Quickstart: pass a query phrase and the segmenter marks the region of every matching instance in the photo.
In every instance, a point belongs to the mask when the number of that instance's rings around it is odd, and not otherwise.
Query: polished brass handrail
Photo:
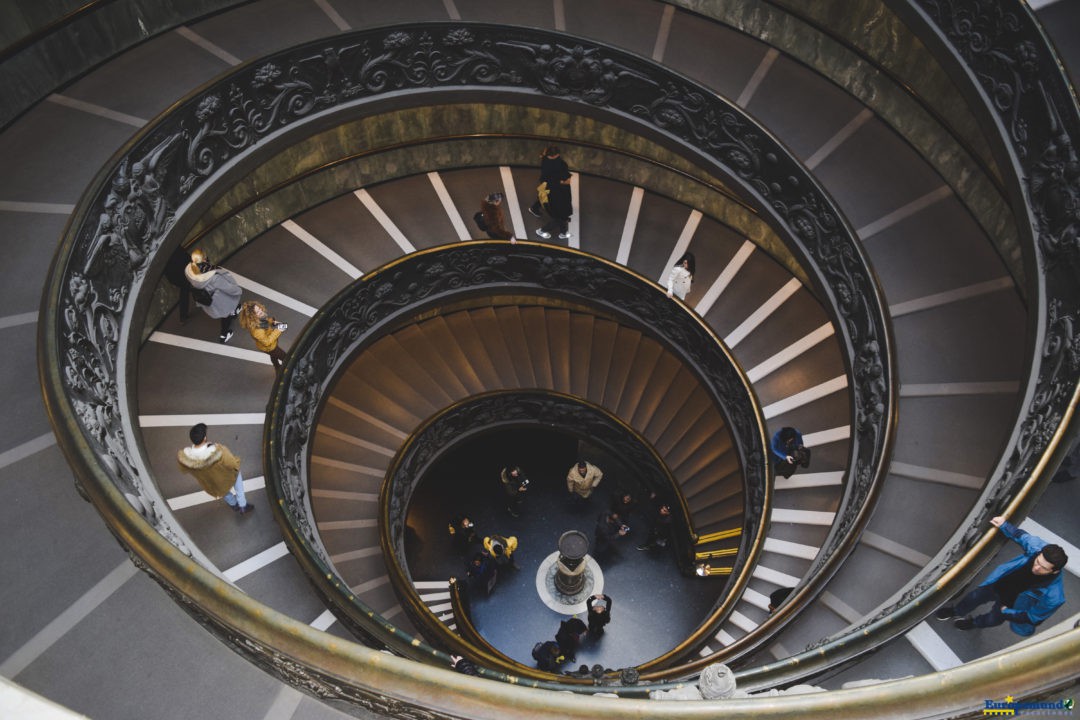
[[[760,407],[748,382],[721,341],[701,318],[666,298],[659,287],[625,267],[578,251],[523,241],[516,243],[476,241],[432,247],[397,259],[340,292],[294,342],[285,377],[300,378],[299,386],[279,385],[269,407],[265,441],[268,491],[282,511],[278,520],[302,564],[311,564],[308,574],[345,613],[354,601],[343,582],[336,576],[324,551],[320,551],[310,508],[302,500],[310,493],[297,485],[303,446],[295,443],[282,452],[292,428],[315,424],[316,412],[354,356],[376,338],[367,333],[384,334],[445,303],[482,294],[488,286],[518,296],[528,292],[577,299],[614,313],[658,340],[685,363],[718,400],[718,407],[736,441],[733,445],[740,460],[757,452],[764,458],[765,439]],[[747,503],[743,547],[729,593],[707,620],[678,647],[686,653],[729,614],[749,578],[761,546],[768,515],[771,480],[762,465],[745,471],[746,496],[758,499]],[[426,611],[412,593],[401,568],[405,564],[396,545],[401,540],[407,496],[399,483],[384,483],[380,498],[382,509],[381,536],[385,554],[398,559],[398,567],[389,572],[400,597],[411,598],[407,605],[422,616]]]
[[[209,91],[174,108],[176,125],[159,125],[141,133],[96,180],[69,227],[64,247],[51,279],[42,314],[42,379],[48,386],[50,413],[57,423],[57,432],[67,433],[61,443],[84,483],[106,483],[113,491],[93,495],[110,505],[110,526],[126,538],[127,532],[137,536],[128,546],[138,545],[152,555],[158,552],[156,544],[172,519],[151,505],[140,513],[122,491],[133,490],[134,499],[149,480],[140,464],[140,450],[129,423],[133,413],[124,387],[120,396],[111,396],[108,383],[93,384],[96,369],[119,369],[118,383],[132,379],[126,375],[135,371],[123,361],[136,348],[131,327],[145,311],[139,303],[147,297],[143,277],[158,275],[167,254],[160,251],[177,245],[182,228],[169,223],[207,202],[201,193],[230,178],[230,173],[241,166],[255,145],[254,138],[216,135],[221,99]],[[135,243],[135,249],[146,254],[135,267],[110,269],[132,288],[132,295],[111,294],[120,284],[96,275],[87,277],[97,242],[109,242],[103,234],[114,227],[110,219],[114,211],[112,189],[138,187],[141,193],[133,193],[121,203],[150,202],[149,194],[156,192],[126,159],[142,158],[152,163],[195,160],[212,165],[185,167],[185,174],[165,175],[160,188],[162,204],[151,207],[149,232]],[[227,585],[205,621],[242,652],[267,639],[257,628],[248,633],[248,621],[256,626],[257,603],[238,608],[231,590]],[[865,302],[873,307],[859,304],[858,312],[868,311],[871,324],[863,327],[863,314],[847,316],[841,326],[851,333],[845,340],[875,338],[880,352],[888,356],[888,336],[872,324],[880,321],[875,285],[871,282],[847,302]],[[801,220],[792,236],[814,230],[813,223],[820,220],[824,229],[838,218],[823,208],[821,217],[802,207],[797,218],[782,215],[780,207],[774,204],[767,207],[778,223]],[[90,375],[81,375],[83,367],[73,360],[69,351],[76,351],[75,342],[83,340],[92,345],[100,339],[99,355],[91,359]],[[266,66],[256,68],[250,64],[237,71],[250,85],[247,90],[263,86],[272,75]],[[505,38],[503,30],[470,25],[466,31],[456,26],[432,26],[446,28],[452,38],[461,39],[477,27],[495,38]],[[876,469],[887,444],[862,445],[860,456]],[[189,587],[187,575],[162,574],[161,580],[178,592]],[[829,242],[851,242],[851,232],[841,221],[839,230],[833,225]],[[782,166],[775,192],[779,195],[790,189],[784,184],[798,168]],[[196,148],[201,152],[176,154],[177,145],[190,140],[217,146]],[[293,660],[323,667],[301,647],[293,657],[284,656],[284,665]],[[303,686],[302,669],[297,676],[296,668],[273,666],[278,673]],[[833,297],[824,272],[814,281],[825,296]],[[152,561],[172,572],[188,566],[181,562],[174,567],[155,555]],[[362,681],[341,692],[367,693],[371,685]],[[767,160],[783,165],[792,159],[778,146],[780,153]],[[842,267],[848,260],[824,257],[825,266]],[[550,33],[537,32],[529,41],[543,39],[563,41]],[[773,195],[773,187],[767,181],[755,190],[763,195]],[[832,207],[826,196],[814,196],[815,207]],[[304,381],[294,371],[286,380],[301,389]],[[225,610],[247,612],[241,619],[227,620]],[[215,595],[198,591],[198,601],[215,603]],[[886,406],[892,405],[892,385],[880,398]],[[97,410],[102,410],[106,419],[114,418],[119,425],[101,424]],[[322,44],[311,44],[295,52],[308,53],[322,49]],[[806,200],[807,186],[792,194],[794,200]],[[379,30],[387,42],[400,40],[391,31]],[[438,673],[428,677],[427,670],[417,669],[416,677],[444,678]],[[891,417],[874,420],[889,431]],[[811,179],[806,181],[812,194],[821,191]],[[858,245],[850,246],[854,257],[862,258]],[[462,685],[462,699],[471,697],[467,685]],[[892,367],[887,364],[880,371],[892,377]],[[863,486],[868,498],[873,498],[873,487]],[[578,97],[571,102],[585,104],[589,97]],[[273,628],[293,630],[288,624],[278,624]],[[562,707],[556,698],[546,708]],[[267,128],[253,127],[253,137]],[[851,313],[850,303],[837,312]],[[236,161],[235,167],[213,164]],[[188,608],[201,613],[201,603]],[[88,397],[98,404],[86,407]],[[298,434],[308,432],[302,427],[295,427]],[[99,458],[108,458],[110,462],[106,467]],[[65,254],[83,253],[74,259]],[[229,146],[227,140],[237,142],[237,147]],[[879,471],[873,471],[872,486]],[[860,273],[860,267],[853,267],[851,272]],[[672,76],[671,81],[677,84],[682,81]],[[98,221],[96,231],[90,218]],[[347,673],[341,677],[356,677]]]

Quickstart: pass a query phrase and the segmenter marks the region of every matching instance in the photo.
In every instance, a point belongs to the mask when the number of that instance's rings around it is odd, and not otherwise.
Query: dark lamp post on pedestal
[[[584,585],[586,578],[585,570],[586,566],[585,560],[589,547],[589,541],[585,534],[576,530],[564,532],[560,537],[558,543],[559,556],[556,562],[555,585],[558,591],[566,595],[575,595],[580,592]]]

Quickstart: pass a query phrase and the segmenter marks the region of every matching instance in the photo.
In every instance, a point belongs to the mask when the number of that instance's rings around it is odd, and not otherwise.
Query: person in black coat
[[[472,557],[466,567],[466,573],[474,590],[483,591],[485,595],[489,595],[494,587],[497,579],[497,571],[493,561],[486,553],[476,552]]]
[[[589,597],[586,603],[588,614],[588,634],[592,637],[597,637],[603,634],[605,626],[610,622],[610,614],[612,606],[612,599],[607,594],[596,594]]]
[[[557,643],[561,652],[568,661],[572,662],[576,660],[576,651],[580,644],[582,637],[588,629],[585,623],[579,619],[574,617],[560,623],[560,627],[555,637]]]
[[[539,217],[541,206],[550,218],[536,233],[542,239],[550,239],[553,232],[558,232],[560,239],[567,240],[571,237],[568,230],[569,220],[573,212],[572,202],[571,175],[567,165],[560,155],[560,149],[552,144],[546,148],[541,158],[541,182],[538,188],[538,201],[529,209],[532,214]]]
[[[625,537],[629,532],[629,527],[623,523],[619,515],[613,511],[609,513],[603,513],[598,516],[594,534],[594,557],[600,558],[609,554],[614,547],[614,543],[617,538]]]
[[[649,532],[644,542],[637,546],[637,550],[650,550],[656,548],[666,548],[669,541],[673,517],[670,504],[660,502],[654,508]],[[658,502],[654,495],[653,501]]]
[[[559,645],[554,639],[535,644],[532,651],[532,656],[537,663],[538,669],[549,672],[555,672],[566,660],[560,649]]]

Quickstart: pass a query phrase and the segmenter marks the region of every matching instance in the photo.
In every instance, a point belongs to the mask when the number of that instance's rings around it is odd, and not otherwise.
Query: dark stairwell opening
[[[465,567],[472,550],[459,547],[448,533],[447,524],[456,516],[467,515],[474,523],[480,539],[493,533],[517,538],[519,545],[515,557],[518,569],[502,569],[490,595],[474,589],[469,592],[472,623],[492,646],[517,661],[534,666],[530,652],[536,642],[553,639],[561,621],[573,616],[550,609],[541,599],[536,577],[543,562],[556,550],[559,536],[567,530],[581,530],[593,544],[597,517],[608,510],[613,497],[629,491],[640,503],[627,520],[631,533],[615,542],[615,549],[597,561],[602,574],[602,591],[613,598],[612,620],[602,638],[584,641],[574,661],[561,669],[576,670],[581,664],[616,669],[635,665],[665,653],[694,630],[719,600],[727,578],[687,577],[679,572],[672,547],[640,551],[636,548],[645,542],[649,527],[648,478],[615,457],[568,433],[541,427],[499,430],[479,436],[451,450],[433,466],[417,487],[408,509],[406,548],[409,573],[415,581],[444,580],[453,575],[465,580]],[[605,477],[587,501],[574,500],[567,491],[566,472],[581,457],[602,468]],[[509,514],[499,477],[502,467],[516,463],[531,480],[518,519]]]

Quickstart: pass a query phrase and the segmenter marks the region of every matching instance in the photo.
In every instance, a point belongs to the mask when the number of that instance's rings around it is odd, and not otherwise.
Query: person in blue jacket
[[[1008,621],[1013,632],[1025,637],[1034,634],[1036,627],[1050,617],[1065,601],[1061,571],[1069,560],[1063,548],[1026,533],[999,516],[991,519],[991,523],[1007,537],[1020,545],[1025,553],[1000,565],[975,589],[969,592],[954,606],[944,606],[937,611],[936,616],[940,621],[955,618],[954,626],[962,630],[997,626]],[[969,616],[975,608],[989,602],[993,603],[989,611],[974,617]]]
[[[789,479],[798,466],[808,467],[810,460],[810,451],[805,447],[801,433],[793,427],[783,427],[773,435],[770,445],[770,449],[774,458],[775,474]]]

